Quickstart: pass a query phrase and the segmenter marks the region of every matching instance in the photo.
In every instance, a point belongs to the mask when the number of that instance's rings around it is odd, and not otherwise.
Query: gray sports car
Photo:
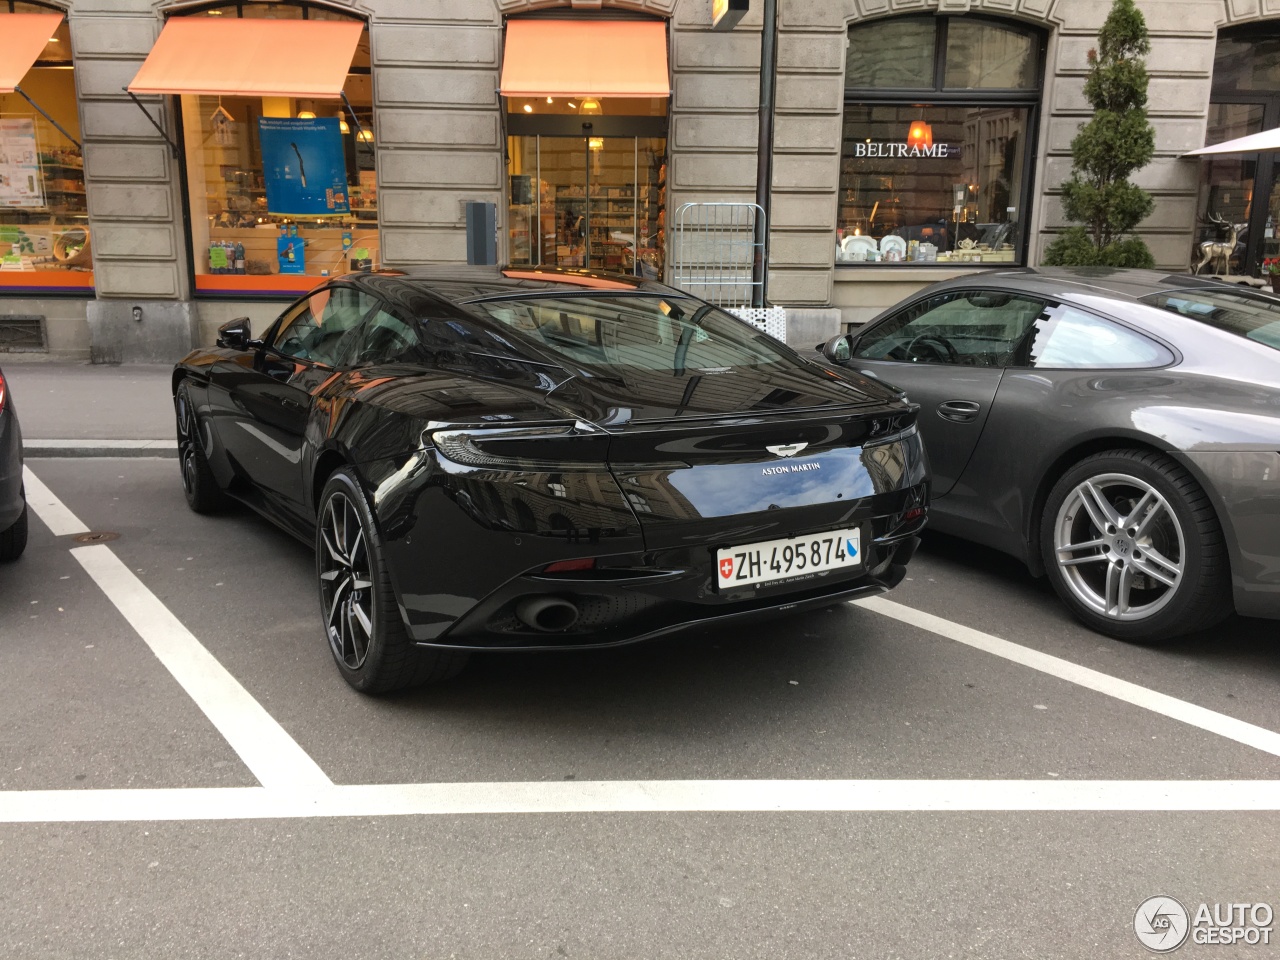
[[[930,526],[1017,556],[1036,574],[1045,573],[1075,616],[1098,631],[1129,641],[1156,641],[1204,628],[1230,613],[1280,619],[1280,299],[1238,284],[1151,271],[1047,268],[976,275],[932,285],[847,336],[837,337],[821,347],[829,360],[897,385],[922,407],[918,422],[934,472]]]

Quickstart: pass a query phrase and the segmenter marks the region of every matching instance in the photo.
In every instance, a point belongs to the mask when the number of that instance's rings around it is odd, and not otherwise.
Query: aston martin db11
[[[362,274],[333,280],[288,307],[258,340],[243,319],[222,326],[216,348],[196,350],[175,367],[173,382],[182,482],[193,510],[212,511],[232,496],[315,547],[322,628],[340,673],[356,689],[375,693],[447,677],[473,650],[575,648],[623,644],[695,624],[819,606],[889,589],[901,580],[925,520],[929,484],[913,406],[894,388],[814,363],[712,305],[657,283],[581,274],[492,270],[468,275]]]

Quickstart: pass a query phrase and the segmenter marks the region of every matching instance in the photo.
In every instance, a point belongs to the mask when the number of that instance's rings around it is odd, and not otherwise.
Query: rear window
[[[504,327],[518,332],[523,338],[577,366],[604,371],[621,369],[716,374],[779,364],[793,365],[795,361],[776,341],[713,306],[677,297],[604,295],[479,301],[467,305]]]
[[[1142,298],[1142,302],[1167,310],[1265,345],[1280,351],[1280,300],[1250,291],[1195,290],[1155,294]]]

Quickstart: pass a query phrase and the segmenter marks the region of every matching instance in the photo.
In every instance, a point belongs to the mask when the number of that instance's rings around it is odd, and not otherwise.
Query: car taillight
[[[4,411],[7,399],[7,393],[6,384],[2,373],[0,373],[0,414]]]
[[[464,426],[428,427],[426,433],[439,454],[458,465],[493,469],[538,472],[567,472],[578,470],[603,469],[609,441],[608,434],[591,424],[579,421],[514,427]]]
[[[595,558],[584,558],[580,559],[566,560],[552,563],[543,568],[543,573],[557,573],[590,570],[595,568],[596,562]]]

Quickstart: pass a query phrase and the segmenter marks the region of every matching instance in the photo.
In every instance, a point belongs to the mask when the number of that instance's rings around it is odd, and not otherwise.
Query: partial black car
[[[22,436],[10,386],[0,370],[0,562],[10,562],[20,557],[25,550],[28,536],[28,513],[23,484],[23,453]]]
[[[316,548],[322,626],[339,671],[352,686],[370,694],[448,677],[475,650],[538,650],[614,646],[701,623],[821,606],[886,590],[900,582],[926,519],[928,484],[914,408],[895,388],[816,364],[711,305],[656,283],[591,275],[494,270],[465,276],[368,274],[333,280],[287,309],[257,340],[244,319],[222,327],[217,348],[195,351],[175,367],[173,384],[183,485],[192,508],[206,512],[235,497]]]
[[[1148,271],[1045,268],[970,276],[932,285],[822,349],[833,363],[899,387],[921,406],[919,423],[933,471],[931,527],[1009,553],[1050,578],[1057,593],[1080,621],[1103,633],[1126,640],[1154,642],[1206,628],[1231,613],[1280,619],[1280,299],[1249,287],[1205,278]]]

